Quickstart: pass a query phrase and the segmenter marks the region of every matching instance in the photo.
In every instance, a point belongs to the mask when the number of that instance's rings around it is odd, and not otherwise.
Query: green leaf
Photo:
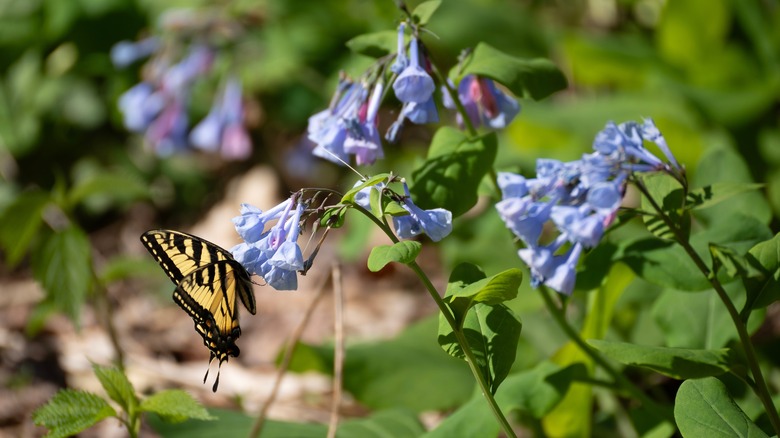
[[[365,34],[354,37],[346,42],[346,46],[355,53],[365,55],[374,58],[379,58],[397,51],[397,32],[393,30],[387,30],[378,32]]]
[[[717,184],[724,185],[729,183],[736,184],[750,184],[754,183],[750,168],[743,157],[730,144],[720,145],[716,145],[709,148],[701,159],[691,180],[691,185],[695,187],[704,187]],[[771,208],[763,194],[755,189],[730,196],[728,203],[720,203],[709,208],[696,210],[696,216],[712,223],[722,220],[728,220],[729,216],[736,214],[743,216],[752,216],[760,222],[766,224],[771,220],[772,216]]]
[[[68,205],[73,206],[84,203],[96,210],[101,211],[119,203],[125,203],[141,199],[146,199],[150,197],[148,184],[134,175],[118,172],[101,171],[98,173],[92,174],[81,179],[74,185],[68,194]]]
[[[382,245],[373,248],[368,258],[367,264],[370,271],[375,272],[379,271],[386,265],[391,262],[396,262],[406,264],[413,262],[421,250],[421,243],[414,241],[401,241],[391,245]]]
[[[780,233],[775,235],[772,239],[759,243],[749,250],[746,259],[754,266],[765,274],[760,278],[746,278],[744,281],[748,298],[747,298],[743,312],[753,309],[765,307],[777,300],[780,299]]]
[[[91,248],[90,243],[85,233],[76,226],[72,225],[62,231],[51,234],[47,237],[42,246],[33,253],[32,262],[33,275],[41,284],[47,293],[47,299],[52,301],[58,309],[66,314],[77,324],[80,318],[80,310],[85,301],[92,283],[91,272]]]
[[[210,415],[208,411],[187,392],[180,390],[163,390],[143,400],[140,405],[140,411],[152,412],[160,416],[164,421],[172,423],[179,423],[188,419],[205,420],[213,420],[216,418]]]
[[[41,191],[30,191],[19,195],[12,203],[5,208],[0,218],[0,244],[5,252],[8,264],[12,267],[16,266],[28,250],[31,242],[38,232],[42,223],[42,214],[45,207],[50,201],[49,195]]]
[[[681,433],[685,437],[738,437],[753,438],[768,437],[740,408],[729,395],[724,384],[714,377],[710,377],[702,379],[687,380],[679,387],[675,400],[674,413],[675,419]]]
[[[510,375],[496,393],[495,398],[505,415],[516,410],[529,415],[539,420],[560,401],[569,388],[574,373],[575,366],[564,368],[545,360],[532,369]],[[465,438],[479,436],[498,436],[500,429],[482,395],[476,393],[469,402],[463,405],[450,415],[432,431],[424,435],[425,438]]]
[[[473,74],[490,78],[504,85],[517,97],[528,98],[539,100],[567,87],[567,80],[558,67],[548,59],[523,59],[514,57],[504,53],[481,41],[476,47],[470,56],[464,61],[460,67],[456,66],[449,75],[458,82],[466,75]]]
[[[679,380],[715,376],[728,372],[730,370],[732,359],[730,349],[707,350],[701,349],[691,349],[645,346],[628,343],[599,340],[588,340],[588,343],[608,357],[623,364],[648,368],[662,374]]]
[[[492,167],[497,151],[497,142],[495,133],[491,133],[471,139],[464,133],[454,128],[445,126],[439,129],[433,137],[425,162],[413,172],[414,185],[410,189],[417,205],[424,209],[443,208],[451,211],[454,217],[458,217],[475,205],[478,199],[477,189],[481,180]]]
[[[502,304],[494,305],[476,304],[467,314],[462,325],[462,331],[482,373],[492,393],[495,394],[499,386],[507,376],[515,360],[516,352],[522,325],[519,319],[509,308]],[[451,327],[443,316],[440,315],[438,341],[444,351],[454,357],[466,360],[466,356]]]
[[[441,4],[441,0],[430,0],[420,4],[416,7],[412,13],[413,18],[416,24],[423,26],[428,23],[431,17],[439,7]]]
[[[116,402],[128,413],[134,412],[138,404],[138,399],[136,396],[134,388],[128,379],[122,371],[114,367],[102,367],[93,363],[93,371],[110,398]]]
[[[724,347],[732,340],[738,339],[738,335],[728,313],[714,290],[711,289],[694,293],[673,290],[665,290],[655,301],[652,307],[652,316],[665,337],[665,345],[671,347],[705,349],[718,349]],[[744,304],[746,296],[741,283],[733,282],[725,286],[726,292],[734,304],[738,308]],[[748,330],[752,333],[760,327],[763,321],[763,312],[754,312],[748,321]]]
[[[696,189],[689,192],[687,198],[687,208],[692,209],[704,209],[718,204],[743,193],[753,191],[762,188],[764,184],[738,182],[719,182]]]
[[[148,422],[158,435],[168,438],[211,438],[216,436],[221,437],[241,437],[248,436],[256,419],[242,412],[231,410],[209,409],[206,413],[212,421],[193,420],[180,423],[171,423],[156,415],[147,416]],[[320,438],[326,435],[327,426],[320,424],[293,422],[285,422],[267,419],[264,425],[262,437],[275,437]]]
[[[652,198],[661,209],[682,232],[685,239],[688,239],[690,232],[691,218],[689,213],[684,208],[683,190],[675,179],[666,174],[659,173],[646,175],[642,179]],[[641,206],[644,212],[652,212],[653,216],[642,216],[649,231],[660,238],[674,241],[674,235],[667,225],[655,214],[657,213],[648,199],[642,195]]]
[[[358,192],[367,187],[370,187],[382,182],[386,182],[390,179],[391,175],[386,173],[382,173],[369,178],[357,185],[353,187],[342,196],[341,203],[355,204],[355,197]]]
[[[478,303],[491,305],[501,303],[515,298],[522,280],[522,271],[516,267],[461,287],[455,286],[452,275],[448,287],[446,301],[453,312],[456,321],[461,325],[465,315],[471,307]]]
[[[680,246],[653,238],[630,241],[623,247],[620,259],[630,266],[635,273],[651,283],[670,288],[691,291],[703,290],[710,287],[710,283]],[[713,243],[730,248],[738,254],[744,254],[757,243],[771,238],[771,232],[768,227],[752,216],[745,216],[738,214],[732,214],[714,222],[712,226],[691,236],[690,243],[707,265],[712,264],[708,246]],[[724,272],[720,277],[724,282],[728,279]]]
[[[35,411],[32,417],[35,424],[49,429],[48,438],[69,437],[87,429],[105,418],[117,415],[116,411],[102,398],[89,392],[64,389],[57,392],[50,401]]]
[[[734,278],[738,276],[745,278],[761,277],[761,272],[751,264],[746,258],[731,248],[716,244],[710,244],[709,248],[713,263],[712,271],[717,274],[722,267],[730,278]]]
[[[388,409],[390,410],[379,411],[374,413],[368,417],[344,421],[339,424],[337,437],[342,438],[383,438],[392,437],[405,438],[403,437],[414,438],[419,437],[425,430],[414,412],[406,409]]]
[[[396,339],[348,346],[344,366],[344,387],[362,404],[372,409],[408,408],[416,412],[451,409],[467,401],[473,395],[474,381],[467,365],[446,355],[437,344],[435,338],[438,322],[438,318],[434,315],[406,328]],[[323,358],[320,362],[308,359],[309,365],[329,364],[328,373],[332,373],[333,347],[310,347],[306,355],[316,352]],[[399,388],[415,388],[408,391],[400,391]]]

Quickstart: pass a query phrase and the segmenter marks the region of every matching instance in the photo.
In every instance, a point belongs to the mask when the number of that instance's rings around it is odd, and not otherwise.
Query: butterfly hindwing
[[[242,265],[233,259],[230,253],[217,245],[192,235],[171,230],[154,230],[142,234],[141,240],[169,277],[177,286],[173,294],[174,301],[192,317],[196,330],[201,336],[206,347],[210,350],[211,360],[218,359],[219,366],[231,356],[238,356],[240,351],[235,343],[241,333],[237,309],[237,302],[239,298],[250,313],[256,314],[255,300],[250,275]],[[216,391],[219,377],[218,373],[213,389]]]

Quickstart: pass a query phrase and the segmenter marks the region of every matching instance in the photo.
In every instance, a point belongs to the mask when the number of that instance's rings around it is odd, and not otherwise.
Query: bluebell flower
[[[199,45],[191,48],[187,56],[179,62],[168,69],[164,74],[161,81],[161,87],[165,92],[173,94],[185,93],[196,78],[204,74],[209,71],[212,65],[215,55],[214,51],[206,46]]]
[[[473,75],[466,75],[461,80],[457,88],[458,98],[461,102],[471,123],[475,127],[484,126],[494,129],[503,129],[520,113],[520,106],[517,100],[503,91],[490,79]],[[443,105],[450,109],[456,109],[455,103],[447,90],[443,90]],[[458,113],[456,117],[459,125],[463,125],[462,115]]]
[[[346,138],[344,141],[344,151],[348,154],[355,155],[357,165],[368,165],[373,164],[376,160],[384,157],[380,136],[377,127],[377,116],[380,100],[383,93],[383,84],[380,80],[375,86],[371,96],[370,100],[361,107],[356,117],[347,120],[347,127]]]
[[[404,104],[401,113],[407,119],[416,124],[437,123],[439,119],[437,110],[433,95],[427,101],[419,103],[417,102],[411,102]]]
[[[617,125],[611,122],[595,137],[593,153],[583,155],[582,159],[570,162],[546,159],[537,160],[537,177],[530,179],[508,173],[499,173],[497,182],[502,192],[502,200],[495,205],[506,226],[526,245],[517,254],[531,269],[532,285],[544,284],[564,294],[571,294],[575,284],[577,261],[584,250],[598,245],[606,230],[615,219],[623,197],[628,179],[632,172],[663,171],[679,176],[684,170],[673,157],[665,141],[650,119],[641,124],[630,122]],[[648,151],[642,143],[646,140],[656,143],[670,162],[664,162]],[[552,243],[544,244],[542,231],[549,222],[559,233]]]
[[[145,139],[148,145],[160,156],[167,156],[186,149],[188,143],[187,139],[188,121],[184,103],[177,99],[173,99],[167,105],[160,114],[148,127],[145,134]]]
[[[140,133],[144,132],[163,109],[165,105],[164,99],[160,94],[155,92],[154,87],[150,84],[146,82],[141,82],[128,90],[120,96],[118,103],[119,108],[123,115],[123,121],[126,128],[131,132]]]
[[[452,213],[446,209],[438,208],[428,210],[424,210],[416,206],[413,202],[406,182],[404,180],[403,185],[405,194],[401,206],[410,214],[403,216],[394,216],[393,221],[394,227],[399,238],[407,239],[423,233],[427,234],[433,241],[439,241],[451,233],[452,229]]]
[[[160,45],[158,39],[154,37],[148,37],[136,42],[126,41],[121,41],[112,46],[110,53],[110,57],[115,67],[119,68],[123,68],[141,59],[148,57],[158,50]]]
[[[190,141],[194,147],[209,151],[220,151],[225,158],[232,159],[246,158],[251,152],[251,141],[244,125],[244,116],[242,100],[241,85],[237,79],[231,77],[227,82],[222,94],[216,98],[209,113],[199,124],[195,126],[190,134]]]
[[[233,219],[236,229],[245,241],[231,248],[234,258],[242,264],[250,273],[259,275],[270,285],[278,290],[292,290],[297,289],[297,271],[302,270],[304,266],[302,251],[297,243],[297,239],[300,232],[300,222],[304,207],[302,203],[288,199],[265,213],[250,205],[242,204],[241,215]],[[273,220],[277,220],[276,224],[266,230],[266,225]],[[294,204],[295,210],[291,211]]]
[[[316,145],[312,152],[315,155],[341,165],[349,161],[349,154],[345,148],[345,143],[351,132],[354,137],[350,145],[353,152],[361,152],[361,160],[370,159],[370,154],[363,153],[370,148],[370,144],[358,144],[354,138],[365,138],[375,140],[378,135],[365,128],[366,133],[361,126],[361,111],[365,122],[368,106],[366,102],[368,94],[365,84],[356,84],[342,78],[329,108],[310,117],[308,127],[308,138]]]
[[[405,30],[405,24],[403,21],[399,26],[398,30],[397,43],[397,51],[395,60],[390,69],[393,73],[400,74],[409,64],[409,59],[406,55],[405,46],[404,34]]]
[[[410,44],[410,63],[398,76],[393,85],[396,96],[401,103],[407,103],[412,102],[423,103],[430,99],[435,89],[435,85],[433,80],[430,76],[420,65],[420,59],[417,39],[413,37]]]

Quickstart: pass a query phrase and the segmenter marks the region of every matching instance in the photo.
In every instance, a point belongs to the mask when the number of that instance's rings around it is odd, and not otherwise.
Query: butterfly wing
[[[210,362],[214,359],[218,360],[219,366],[231,356],[238,356],[240,351],[235,343],[241,333],[237,309],[237,302],[239,298],[252,315],[256,313],[255,301],[250,275],[242,265],[233,259],[232,255],[222,248],[210,242],[188,234],[169,230],[153,230],[142,234],[141,240],[169,277],[177,286],[173,294],[174,301],[192,317],[196,330],[201,336],[205,345],[211,352]],[[216,393],[219,381],[219,370],[213,389]],[[204,382],[209,375],[207,370]]]
[[[217,245],[193,235],[173,230],[150,230],[141,235],[141,240],[145,247],[163,269],[175,285],[179,285],[182,280],[201,267],[220,261],[227,260],[234,261],[231,253]],[[239,277],[248,280],[240,283],[237,291],[239,297],[244,305],[251,314],[256,314],[256,304],[249,273],[240,264],[236,263],[234,268],[239,271]]]

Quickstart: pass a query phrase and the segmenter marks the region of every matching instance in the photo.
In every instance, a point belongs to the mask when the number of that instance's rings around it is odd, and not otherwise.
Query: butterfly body
[[[242,265],[236,261],[228,251],[212,243],[193,235],[171,230],[151,230],[141,235],[141,241],[176,286],[172,299],[193,319],[196,331],[200,334],[206,347],[210,350],[210,362],[217,358],[219,366],[231,356],[236,357],[241,353],[235,342],[241,334],[239,322],[237,303],[239,299],[251,314],[256,314],[256,305],[250,275]],[[212,390],[218,389],[219,373]],[[207,370],[204,382],[209,374]]]

